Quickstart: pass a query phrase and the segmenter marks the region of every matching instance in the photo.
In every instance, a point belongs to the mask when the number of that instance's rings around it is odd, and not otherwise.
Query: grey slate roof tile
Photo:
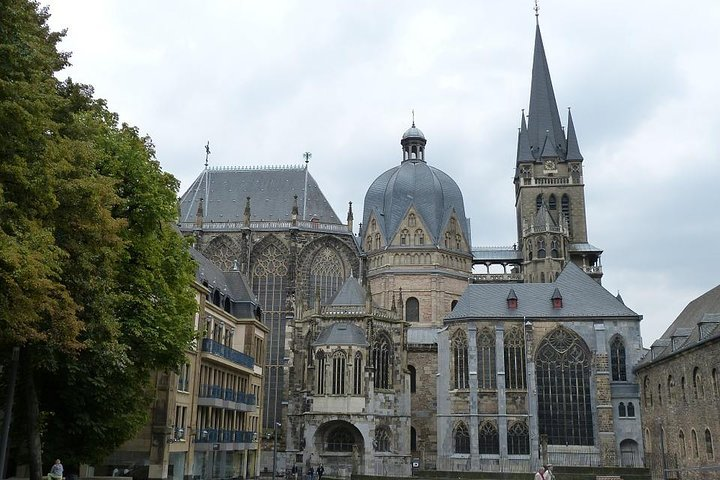
[[[344,322],[340,322],[331,325],[322,330],[318,337],[312,345],[314,346],[327,345],[345,345],[368,346],[369,344],[363,330],[355,324]]]

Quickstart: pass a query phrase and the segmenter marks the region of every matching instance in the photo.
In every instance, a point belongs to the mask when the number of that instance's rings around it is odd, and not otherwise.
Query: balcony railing
[[[202,351],[211,353],[222,357],[232,362],[248,368],[253,368],[255,363],[254,358],[242,352],[233,349],[209,338],[204,338],[202,341]]]
[[[218,385],[201,384],[199,396],[206,398],[214,398],[249,405],[256,405],[256,396],[253,394],[222,387]]]
[[[215,429],[200,428],[195,441],[198,443],[252,443],[254,438],[256,438],[255,432],[250,431]]]

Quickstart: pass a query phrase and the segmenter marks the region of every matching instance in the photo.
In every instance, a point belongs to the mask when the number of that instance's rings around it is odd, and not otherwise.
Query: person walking
[[[545,468],[542,466],[541,466],[536,473],[534,477],[534,480],[546,480],[545,473]]]
[[[324,472],[324,467],[322,463],[321,463],[317,470],[317,472],[318,480],[322,480],[322,479]]]
[[[51,468],[50,472],[47,476],[48,480],[63,480],[63,475],[64,469],[60,459],[57,459]]]
[[[314,480],[315,471],[314,470],[312,466],[310,466],[307,472],[307,480]]]
[[[544,479],[547,480],[555,480],[556,478],[553,473],[552,470],[553,466],[552,464],[548,464],[544,466],[545,470],[545,475]]]

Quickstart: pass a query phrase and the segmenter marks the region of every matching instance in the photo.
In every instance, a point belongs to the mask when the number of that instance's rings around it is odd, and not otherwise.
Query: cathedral
[[[634,466],[644,464],[638,386],[632,368],[643,355],[639,315],[602,287],[601,250],[588,242],[582,155],[570,111],[564,127],[557,107],[539,25],[536,29],[528,115],[521,116],[513,184],[516,199],[517,237],[508,248],[475,248],[460,188],[453,178],[434,166],[448,161],[434,158],[426,136],[414,123],[401,136],[397,162],[368,185],[357,229],[351,202],[344,222],[339,219],[305,164],[301,167],[206,167],[181,198],[179,228],[219,270],[243,274],[263,310],[263,322],[268,330],[261,397],[264,431],[282,432],[271,453],[274,469],[324,466],[327,475],[409,476],[414,470],[528,472],[543,464],[595,466]]]

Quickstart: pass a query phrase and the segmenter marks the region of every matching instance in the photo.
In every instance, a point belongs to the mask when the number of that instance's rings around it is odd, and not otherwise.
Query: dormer
[[[556,309],[562,308],[563,306],[562,296],[558,288],[555,288],[555,289],[551,298],[553,308]]]
[[[517,309],[518,303],[518,299],[514,290],[514,289],[511,288],[506,299],[507,303],[507,308],[510,309]]]

